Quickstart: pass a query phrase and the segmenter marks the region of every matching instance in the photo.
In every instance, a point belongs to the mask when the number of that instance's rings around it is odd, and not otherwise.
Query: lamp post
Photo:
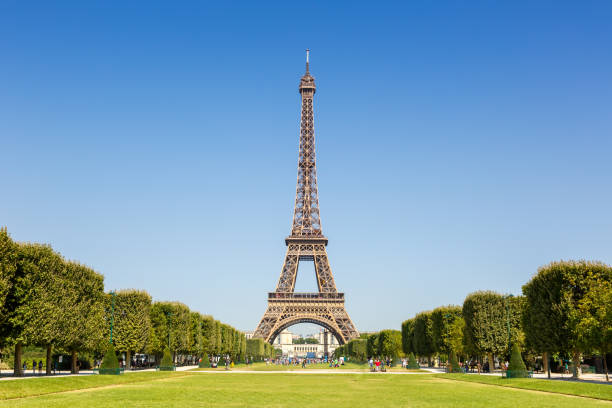
[[[171,328],[171,319],[170,319],[173,314],[169,311],[166,311],[165,314],[167,318],[168,324],[168,349],[172,356],[172,363],[174,366],[174,354],[175,353],[171,352],[171,344],[170,340],[172,326]]]
[[[111,310],[110,330],[110,339],[109,341],[112,346],[113,331],[114,321],[114,314],[116,291],[111,291],[110,294],[112,295]]]
[[[507,327],[508,343],[508,351],[509,355],[511,353],[510,349],[511,345],[510,324],[509,309],[508,299],[514,297],[512,296],[514,295],[510,294],[505,296],[504,297],[506,312]]]

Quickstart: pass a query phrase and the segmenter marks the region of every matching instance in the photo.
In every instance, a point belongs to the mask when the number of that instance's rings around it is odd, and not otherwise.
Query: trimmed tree
[[[388,357],[392,359],[399,357],[402,351],[402,341],[401,332],[397,330],[384,330],[379,332],[378,339],[378,350],[381,357]]]
[[[521,319],[521,310],[524,299],[520,297],[506,297],[491,291],[480,291],[467,295],[463,305],[463,317],[465,321],[465,328],[464,332],[466,348],[471,353],[482,355],[487,355],[492,369],[494,368],[494,355],[507,353],[509,344],[518,341],[521,331],[520,323]],[[510,338],[508,338],[508,321],[510,326]]]
[[[606,321],[596,317],[601,308],[590,304],[593,298],[598,303],[597,286],[606,288],[607,282],[612,281],[611,267],[602,263],[581,260],[554,262],[539,268],[537,273],[523,288],[526,300],[523,322],[527,344],[535,350],[546,353],[545,361],[552,352],[565,352],[571,354],[573,362],[573,377],[580,377],[580,352],[591,348],[602,337],[589,331],[589,324],[593,324],[596,331],[599,324],[605,325]],[[603,301],[603,309],[605,314],[606,297],[604,292]],[[609,333],[606,329],[600,333]]]
[[[145,291],[129,289],[116,292],[115,297],[113,335],[113,342],[116,350],[126,353],[126,368],[131,368],[131,358],[132,352],[138,352],[144,349],[148,341],[151,330],[151,296]],[[107,319],[110,319],[112,296],[112,294],[107,294],[106,301]]]
[[[119,363],[117,358],[115,349],[112,344],[109,344],[100,366],[99,373],[102,374],[119,374]]]
[[[413,352],[410,352],[408,359],[407,366],[408,369],[419,369],[420,367]]]
[[[518,343],[514,343],[512,347],[512,351],[508,368],[507,373],[507,378],[527,378],[528,374],[527,370],[521,355],[520,349]]]
[[[367,346],[367,352],[368,356],[373,357],[379,356],[379,352],[378,345],[379,345],[378,338],[378,333],[374,333],[376,334],[371,334],[367,339],[366,348]]]
[[[412,319],[407,320],[403,322],[401,327],[402,337],[402,349],[405,354],[414,353],[413,341],[414,335],[414,325],[415,321],[413,317]]]
[[[457,320],[462,320],[462,308],[459,306],[444,306],[434,309],[431,314],[432,328],[432,334],[433,344],[435,352],[448,355],[453,351],[456,353],[463,351],[461,345],[463,341],[462,336],[462,330],[458,330],[463,325]]]
[[[432,312],[421,312],[415,316],[413,344],[416,354],[420,357],[426,357],[428,360],[428,365],[431,365],[431,357],[435,351],[432,332]]]
[[[452,350],[449,354],[448,368],[448,372],[453,373],[463,373],[459,364],[456,353]]]
[[[102,349],[106,341],[104,337],[106,322],[104,318],[104,296],[103,277],[90,268],[75,262],[68,262],[66,266],[71,279],[65,282],[64,300],[63,304],[64,308],[61,331],[62,335],[61,346],[72,354],[71,373],[77,373],[77,355],[79,351],[93,351]]]

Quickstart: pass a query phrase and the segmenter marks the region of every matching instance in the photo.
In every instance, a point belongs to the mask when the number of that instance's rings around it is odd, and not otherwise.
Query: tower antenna
[[[308,49],[306,49],[306,73],[309,73],[309,54],[310,50]]]

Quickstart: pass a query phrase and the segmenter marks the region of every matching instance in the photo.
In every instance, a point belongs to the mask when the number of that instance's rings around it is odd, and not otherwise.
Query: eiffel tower
[[[312,323],[322,326],[333,334],[341,345],[360,336],[344,307],[344,294],[337,291],[325,248],[329,241],[322,232],[319,207],[316,172],[313,102],[313,97],[316,89],[314,80],[309,71],[309,50],[307,50],[306,61],[306,72],[300,81],[299,90],[301,97],[301,114],[298,171],[295,207],[291,234],[285,240],[287,250],[284,263],[278,283],[274,292],[268,293],[268,307],[253,336],[272,343],[279,333],[287,327],[300,323]],[[295,293],[295,284],[300,260],[312,261],[314,264],[318,289],[317,293]]]

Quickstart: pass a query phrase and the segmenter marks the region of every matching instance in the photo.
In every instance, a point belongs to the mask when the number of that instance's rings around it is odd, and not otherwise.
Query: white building
[[[277,336],[273,343],[274,347],[281,350],[283,357],[294,358],[298,357],[301,358],[305,357],[318,358],[322,358],[326,355],[331,356],[336,348],[339,346],[338,342],[331,332],[321,329],[319,333],[314,334],[316,335],[305,336],[305,338],[314,338],[319,342],[316,344],[293,344],[293,338],[304,338],[301,336],[297,336],[285,329]]]
[[[317,333],[304,336],[292,333],[289,330],[285,329],[276,337],[273,343],[274,348],[281,350],[283,357],[292,358],[298,357],[300,358],[307,357],[322,358],[326,355],[331,356],[339,344],[336,338],[329,331],[322,329]],[[315,338],[318,344],[294,344],[293,340],[303,339],[301,338]],[[254,331],[245,332],[246,339],[252,339]]]

